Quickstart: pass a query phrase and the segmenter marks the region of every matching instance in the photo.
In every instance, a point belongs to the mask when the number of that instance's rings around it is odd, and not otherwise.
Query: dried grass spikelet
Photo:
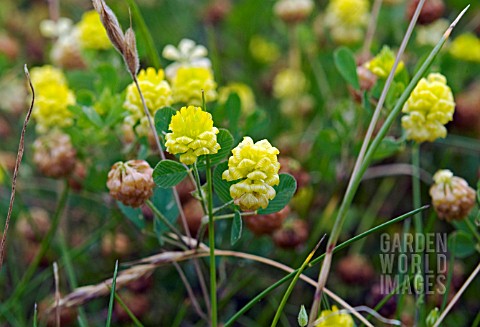
[[[114,46],[121,54],[126,64],[128,69],[132,76],[136,76],[139,69],[139,58],[136,43],[135,35],[132,28],[128,28],[124,35],[122,29],[115,14],[106,4],[104,0],[92,0],[93,7],[99,14],[102,22],[107,32],[108,37]]]

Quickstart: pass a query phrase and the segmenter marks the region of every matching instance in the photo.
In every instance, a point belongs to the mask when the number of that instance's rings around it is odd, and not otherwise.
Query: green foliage
[[[274,188],[277,194],[274,199],[270,201],[268,206],[266,209],[262,209],[258,210],[258,214],[269,214],[277,212],[284,208],[290,201],[294,194],[296,190],[297,186],[296,180],[291,175],[287,174],[280,174],[280,181],[279,185],[275,186]]]
[[[230,153],[234,145],[234,141],[233,137],[227,129],[220,128],[217,137],[217,141],[221,147],[216,154],[209,155],[211,165],[215,165],[223,161]],[[197,167],[200,169],[205,168],[206,162],[206,156],[202,154],[197,160]]]
[[[159,110],[156,111],[154,119],[155,123],[155,128],[160,137],[163,133],[167,133],[169,129],[169,126],[172,116],[176,114],[176,110],[171,107],[164,107]]]
[[[473,254],[477,250],[475,248],[476,244],[474,238],[468,233],[462,230],[458,230],[450,234],[448,238],[448,244],[454,244],[454,249],[450,249],[455,252],[456,257],[460,258],[464,258],[468,257]],[[452,239],[455,238],[455,241]]]
[[[168,160],[163,160],[158,163],[154,169],[153,174],[153,178],[157,186],[164,188],[169,188],[174,186],[180,183],[188,174],[187,168],[182,164],[176,161]]]
[[[234,184],[236,181],[228,182],[222,179],[222,175],[224,171],[228,169],[228,162],[224,162],[216,166],[214,170],[213,177],[213,185],[215,193],[224,204],[233,200],[230,195],[230,186]]]
[[[342,77],[352,86],[357,90],[359,90],[360,86],[359,82],[356,68],[357,68],[355,61],[354,55],[351,50],[346,47],[339,47],[334,53],[335,64]]]
[[[236,244],[241,237],[242,235],[242,218],[240,212],[237,210],[235,210],[231,228],[231,235],[230,242],[232,246]]]

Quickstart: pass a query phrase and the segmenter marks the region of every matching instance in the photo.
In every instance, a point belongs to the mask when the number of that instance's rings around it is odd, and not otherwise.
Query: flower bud
[[[427,2],[426,0],[418,18],[418,23],[424,25],[430,24],[440,18],[443,14],[445,10],[445,5],[443,0],[428,0]],[[408,20],[411,20],[420,0],[412,0],[407,7],[407,16]]]
[[[33,159],[39,170],[45,175],[54,178],[59,178],[68,176],[74,169],[76,164],[76,151],[73,147],[69,135],[57,131],[39,137],[34,143],[34,157]]]
[[[291,24],[300,22],[308,18],[314,7],[314,4],[312,0],[280,0],[275,3],[274,8],[274,13],[281,19],[286,23],[290,23]]]
[[[436,306],[435,308],[431,310],[426,319],[426,323],[427,327],[431,327],[434,326],[435,322],[438,320],[439,316],[439,310]]]
[[[439,170],[434,176],[434,183],[430,189],[430,194],[432,198],[432,204],[440,219],[444,219],[448,221],[455,220],[461,220],[466,217],[475,205],[475,199],[476,195],[474,191],[463,178],[454,176],[452,172],[448,170]]]
[[[288,249],[293,249],[304,244],[308,238],[308,227],[307,223],[303,220],[299,219],[293,219],[293,220],[286,222],[282,228],[275,231],[272,236],[274,242],[278,247]]]
[[[291,207],[287,206],[279,211],[275,213],[264,215],[248,215],[243,217],[244,222],[245,222],[248,229],[252,231],[256,235],[271,234],[282,226],[284,220],[286,219],[290,212],[290,208]]]
[[[155,185],[152,176],[153,170],[145,160],[131,160],[126,162],[118,162],[113,165],[108,175],[107,186],[110,191],[111,196],[125,205],[135,207],[140,207],[145,201],[151,197],[153,193],[153,189]]]
[[[349,284],[353,284],[366,285],[371,281],[374,276],[374,270],[371,265],[369,261],[365,257],[358,255],[348,255],[340,260],[337,267],[337,271],[340,277],[345,283]]]

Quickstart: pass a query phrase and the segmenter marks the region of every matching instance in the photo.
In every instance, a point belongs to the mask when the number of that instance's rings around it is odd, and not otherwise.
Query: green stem
[[[391,112],[386,119],[380,130],[368,148],[363,161],[362,161],[356,174],[353,174],[337,215],[327,246],[326,254],[326,258],[322,265],[319,277],[318,287],[314,299],[314,304],[312,307],[310,319],[314,319],[317,317],[312,318],[312,315],[316,315],[318,308],[318,302],[321,296],[321,292],[326,283],[330,269],[332,258],[332,252],[337,242],[346,218],[346,216],[364,174],[371,162],[376,150],[387,134],[392,124],[394,123],[404,104],[417,84],[424,75],[439,52],[459,18],[458,18],[449,28],[442,37],[410,82],[402,94]]]
[[[455,256],[456,242],[456,238],[457,240],[456,234],[454,234],[455,236],[451,239],[453,239],[453,243],[451,247],[449,246],[451,249],[450,257],[447,275],[447,279],[445,287],[445,292],[443,296],[441,310],[439,311],[443,312],[447,304],[448,298],[450,291],[450,286],[452,281],[454,266]]]
[[[473,235],[478,241],[480,244],[480,236],[478,232],[473,224],[468,217],[466,219],[465,217],[465,222],[468,228],[469,228]]]
[[[420,172],[420,146],[418,143],[414,143],[412,147],[412,153],[411,157],[413,170],[412,175],[413,207],[419,207],[421,204],[421,197]],[[423,234],[423,229],[422,214],[418,212],[413,218],[415,230],[415,234]],[[424,320],[425,305],[424,303],[421,305],[417,304],[415,307],[416,314],[415,314],[417,323]],[[419,271],[413,272],[422,276],[423,280],[425,280],[424,270],[424,264],[423,253],[420,253],[420,263],[418,269]],[[421,250],[424,247],[423,238],[420,238],[418,246]],[[417,300],[426,293],[424,288],[421,293],[416,295]]]
[[[59,243],[63,259],[65,264],[65,268],[70,285],[71,289],[77,289],[78,285],[75,273],[70,254],[68,250],[66,241],[63,233],[60,233],[59,239]],[[84,309],[80,306],[79,311],[79,315],[78,317],[80,326],[87,326],[87,321],[86,315]]]
[[[207,212],[207,210],[204,197],[199,175],[198,169],[196,163],[196,161],[193,166],[193,170],[194,178],[196,186],[197,192],[199,194],[201,201],[200,200],[203,210],[204,214],[208,213]]]
[[[133,16],[138,26],[141,35],[144,41],[146,49],[148,59],[153,67],[157,68],[161,68],[160,57],[155,47],[154,41],[150,33],[143,17],[135,0],[127,0],[128,5],[132,11]]]
[[[184,240],[183,236],[177,228],[162,214],[150,200],[148,200],[145,202],[150,209],[154,212],[155,216],[159,218],[162,222],[176,234],[180,242],[181,242],[185,245],[187,245]]]
[[[114,297],[115,295],[115,299],[118,303],[123,309],[127,314],[132,321],[135,326],[138,327],[144,327],[144,326],[132,312],[120,297],[115,291]]]
[[[229,202],[225,203],[222,205],[213,209],[213,213],[215,214],[216,213],[233,204],[234,202],[234,200],[230,200]]]
[[[295,276],[299,269],[292,271],[292,272],[270,286],[259,294],[249,302],[242,308],[235,313],[224,325],[224,327],[232,326],[235,321],[241,316],[269,293],[279,286],[291,279]],[[403,215],[390,220],[369,230],[354,237],[338,245],[333,249],[333,254],[344,248],[348,246],[352,243],[369,235],[373,233],[389,226],[393,224],[401,221],[411,216],[416,213],[425,210],[430,206],[425,206],[409,212]],[[323,260],[326,255],[325,253],[311,261],[306,269],[310,268],[319,263]]]
[[[215,247],[214,218],[213,217],[213,185],[212,178],[211,165],[209,156],[206,156],[206,174],[208,194],[207,195],[207,209],[209,220],[209,232],[208,230],[209,237],[210,259],[210,286],[211,308],[211,327],[217,327],[217,304],[216,281],[216,270]]]
[[[31,280],[42,259],[48,250],[59,225],[62,214],[67,203],[68,196],[69,192],[69,187],[66,181],[58,201],[56,209],[51,222],[51,226],[44,239],[43,239],[39,249],[36,255],[23,276],[11,297],[14,303],[22,296],[25,291],[26,287]]]
[[[272,322],[271,327],[275,327],[280,319],[281,315],[289,297],[293,290],[295,285],[303,271],[307,266],[310,261],[317,250],[319,246],[323,240],[323,237],[317,244],[315,247],[309,254],[301,266],[297,271],[292,281],[288,287],[276,311],[276,313]]]

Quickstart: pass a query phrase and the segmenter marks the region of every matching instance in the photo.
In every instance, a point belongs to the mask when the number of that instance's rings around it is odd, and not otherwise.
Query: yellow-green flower
[[[68,106],[75,104],[75,97],[73,93],[67,86],[65,77],[61,71],[50,66],[32,68],[31,75],[32,83],[36,92],[34,107],[32,115],[37,123],[37,129],[41,134],[54,127],[65,127],[72,124],[72,113],[68,110]]]
[[[32,83],[36,92],[38,92],[42,89],[52,84],[66,85],[66,79],[64,74],[61,70],[50,65],[46,65],[39,67],[35,67],[30,71],[30,75]]]
[[[268,64],[272,63],[278,60],[280,56],[280,51],[279,47],[275,43],[268,40],[262,37],[263,36],[256,35],[250,40],[249,49],[252,56],[255,60],[261,63]]]
[[[171,105],[173,101],[172,96],[172,91],[169,84],[164,78],[164,72],[161,68],[158,71],[151,67],[150,67],[145,70],[141,70],[137,77],[139,85],[145,100],[147,107],[152,115],[160,108]],[[144,112],[143,105],[139,94],[135,84],[131,83],[127,88],[126,99],[123,106],[127,109],[137,118],[144,117]]]
[[[205,100],[208,102],[216,100],[217,96],[216,87],[216,83],[214,80],[212,72],[210,69],[202,67],[180,67],[172,81],[173,98],[175,102],[189,103],[195,105],[202,105],[202,89],[205,93]]]
[[[306,91],[308,84],[307,80],[305,76],[302,71],[296,69],[288,68],[279,72],[275,77],[273,83],[273,92],[275,97],[279,99],[292,98],[297,97],[301,95]]]
[[[369,18],[369,4],[367,0],[331,0],[326,9],[325,24],[330,30],[331,35],[335,42],[345,44],[357,42],[363,38],[363,29],[367,26]]]
[[[185,164],[190,165],[196,162],[198,156],[218,153],[220,146],[217,141],[217,135],[220,130],[213,126],[213,122],[211,114],[202,110],[200,107],[189,106],[183,107],[172,117],[169,128],[173,132],[166,135],[166,150],[172,154],[180,154],[180,161]]]
[[[386,78],[389,74],[394,64],[395,60],[395,55],[391,49],[387,46],[384,46],[378,55],[364,65],[366,68],[379,77]],[[404,65],[403,61],[400,61],[396,68],[395,75],[404,69]]]
[[[451,55],[461,60],[476,62],[480,62],[480,38],[476,37],[473,33],[464,33],[456,38],[452,41],[451,46],[449,50]]]
[[[255,97],[253,92],[251,88],[247,85],[243,83],[237,83],[230,83],[226,86],[219,89],[219,103],[224,104],[227,100],[230,94],[235,93],[238,95],[241,101],[241,108],[244,113],[249,114],[253,112],[255,108]]]
[[[407,139],[413,140],[420,143],[427,141],[432,142],[438,138],[445,138],[447,131],[444,125],[452,120],[455,107],[455,103],[451,89],[446,83],[446,78],[442,75],[438,73],[430,73],[427,78],[422,78],[418,83],[401,111],[407,114],[402,117],[402,126],[406,132]]]
[[[262,140],[255,143],[250,137],[244,137],[243,141],[235,148],[231,151],[233,155],[229,158],[228,165],[228,170],[223,172],[222,178],[228,181],[233,181],[242,180],[230,187],[230,194],[233,199],[235,204],[245,211],[254,211],[260,208],[266,208],[268,204],[277,194],[272,186],[279,185],[279,177],[278,173],[280,166],[277,157],[279,150],[271,145],[267,140]]]
[[[315,327],[353,327],[354,323],[353,318],[347,313],[340,313],[337,307],[333,305],[331,310],[323,310],[320,315],[319,320],[322,320]]]
[[[84,13],[81,20],[77,25],[78,37],[81,47],[85,49],[90,49],[103,50],[108,49],[112,46],[105,29],[101,21],[99,14],[95,10],[91,10]]]

